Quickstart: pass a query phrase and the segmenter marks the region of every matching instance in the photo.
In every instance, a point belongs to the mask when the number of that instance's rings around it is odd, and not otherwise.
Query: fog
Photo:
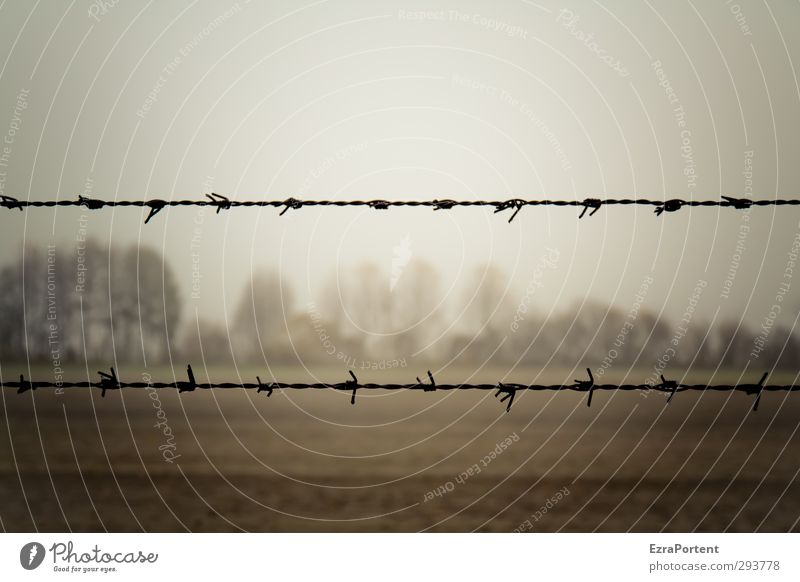
[[[149,207],[14,207],[14,200],[202,200],[211,192],[237,200],[467,200],[631,198],[720,201],[722,195],[763,201],[800,198],[798,2],[638,2],[440,1],[410,3],[307,0],[300,3],[192,0],[177,2],[4,0],[0,5],[0,371],[3,427],[0,443],[0,528],[13,531],[529,531],[795,531],[799,522],[797,391],[798,353],[800,214],[796,205],[682,208],[657,214],[653,205],[608,205],[580,219],[580,206],[543,206],[493,212],[493,208],[248,207],[176,206],[148,217]],[[438,386],[542,384],[565,390],[520,391],[512,406],[495,390],[430,390],[428,370]],[[351,383],[343,390],[240,390],[241,382]],[[599,386],[681,383],[668,405],[664,390],[592,390],[586,368]],[[231,389],[178,391],[159,383],[186,382],[190,363],[199,383],[224,381]],[[97,370],[143,389],[114,390],[108,376],[99,391]],[[413,382],[419,377],[427,390],[357,389]],[[766,377],[763,396],[752,387]]]
[[[45,1],[32,8],[22,2],[4,5],[0,41],[7,57],[0,71],[0,130],[5,136],[2,195],[32,200],[83,196],[116,199],[197,198],[214,191],[236,199],[330,198],[455,199],[630,197],[717,199],[723,194],[761,199],[798,196],[796,103],[800,95],[793,66],[799,48],[782,33],[788,7],[780,4],[744,13],[725,5],[678,4],[629,6],[581,3],[568,10],[554,4],[447,2],[397,8],[393,3],[311,3],[291,8],[242,2],[224,6],[203,1],[186,4],[82,3],[71,8]],[[645,278],[654,279],[642,305],[672,326],[680,320],[698,283],[705,284],[696,312],[706,321],[734,320],[757,329],[768,318],[796,248],[800,218],[791,207],[685,209],[657,217],[650,206],[608,207],[578,221],[576,208],[524,208],[510,224],[509,215],[475,207],[451,210],[342,208],[254,209],[172,208],[143,224],[147,209],[41,208],[2,212],[3,264],[16,264],[25,246],[55,244],[69,257],[88,237],[101,246],[139,244],[155,249],[173,272],[185,322],[203,318],[224,326],[254,271],[276,272],[290,285],[301,310],[351,283],[342,278],[369,263],[377,285],[390,286],[399,264],[422,260],[435,274],[441,297],[468,287],[476,268],[492,264],[505,274],[498,298],[546,316],[587,300],[629,311]],[[800,305],[792,287],[775,322],[793,329]],[[547,255],[558,255],[554,265],[537,274],[536,265]]]

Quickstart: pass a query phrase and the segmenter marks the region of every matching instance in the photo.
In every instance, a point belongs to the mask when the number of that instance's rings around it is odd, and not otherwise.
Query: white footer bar
[[[401,580],[411,582],[434,580],[543,580],[574,579],[628,581],[661,580],[800,580],[800,537],[795,534],[634,534],[4,534],[0,535],[0,580],[165,580],[194,574],[204,580],[224,575],[227,582],[252,579],[348,581]]]

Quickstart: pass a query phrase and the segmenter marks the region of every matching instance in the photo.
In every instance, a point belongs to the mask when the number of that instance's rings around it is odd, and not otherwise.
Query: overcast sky
[[[800,61],[800,6],[795,2],[641,2],[333,2],[273,3],[45,1],[0,4],[0,193],[22,199],[75,198],[80,194],[111,198],[199,198],[211,190],[238,199],[289,197],[419,199],[635,197],[717,199],[722,194],[763,199],[799,196],[800,93],[794,63]],[[144,213],[137,210],[36,209],[0,212],[2,263],[16,261],[23,241],[74,248],[84,214],[89,235],[99,241],[142,242],[161,249],[176,272],[188,306],[206,316],[221,318],[221,306],[235,300],[253,268],[277,268],[293,283],[302,304],[321,295],[331,274],[367,259],[376,262],[389,280],[398,253],[427,260],[440,270],[442,289],[454,288],[474,266],[491,260],[510,274],[509,301],[520,302],[542,256],[556,249],[558,264],[542,273],[532,306],[547,312],[586,296],[630,307],[644,278],[654,277],[644,304],[677,322],[699,280],[706,284],[697,309],[704,318],[730,317],[758,325],[768,314],[782,282],[792,285],[779,321],[791,327],[798,313],[800,281],[785,277],[789,252],[800,229],[800,209],[766,207],[745,214],[728,209],[704,208],[656,216],[651,207],[607,207],[579,221],[577,208],[524,208],[510,225],[508,214],[469,208],[450,211],[344,209],[262,210],[221,212],[191,208],[166,210],[143,226]],[[199,298],[191,298],[192,273],[201,275]]]

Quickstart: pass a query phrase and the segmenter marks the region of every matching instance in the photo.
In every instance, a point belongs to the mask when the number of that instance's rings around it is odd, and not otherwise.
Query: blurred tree
[[[750,352],[753,346],[753,333],[746,325],[735,321],[726,321],[712,329],[713,338],[712,342],[714,354],[712,360],[716,365],[733,370],[740,370],[750,358]]]
[[[22,297],[22,283],[19,274],[19,264],[15,264],[4,266],[0,272],[0,360],[7,361],[20,359],[24,338],[24,316],[21,308],[23,304]]]
[[[168,346],[175,335],[181,316],[180,301],[175,277],[160,253],[149,247],[131,246],[121,253],[112,249],[111,278],[111,320],[114,326],[114,338],[118,354],[140,354],[148,361],[160,362],[166,360]]]
[[[439,275],[433,266],[427,261],[418,258],[412,260],[403,270],[402,274],[388,296],[391,305],[390,322],[392,334],[390,352],[384,356],[392,359],[409,357],[423,349],[427,353],[419,355],[432,360],[436,350],[429,344],[434,340],[441,327],[443,298],[439,286]]]
[[[178,352],[183,359],[191,362],[221,364],[233,364],[231,341],[224,326],[217,322],[202,318],[192,318],[185,323],[177,338]]]
[[[275,271],[256,271],[242,292],[234,310],[230,328],[234,347],[236,360],[249,361],[262,361],[271,357],[283,357],[287,354],[288,336],[286,320],[294,308],[294,296],[291,289]]]
[[[180,305],[177,287],[172,271],[157,251],[143,247],[130,247],[123,252],[114,246],[105,247],[88,240],[83,248],[68,254],[54,246],[26,248],[16,263],[3,267],[0,285],[0,324],[2,328],[0,354],[4,359],[59,360],[63,362],[74,360],[106,361],[113,357],[122,362],[138,361],[144,349],[151,360],[160,361],[166,359],[166,348],[180,320]]]
[[[507,275],[493,263],[476,266],[469,274],[464,291],[463,307],[459,319],[471,338],[464,348],[464,355],[472,362],[485,362],[489,359],[503,359],[502,344],[509,333],[509,327],[514,315],[508,293],[510,288]]]

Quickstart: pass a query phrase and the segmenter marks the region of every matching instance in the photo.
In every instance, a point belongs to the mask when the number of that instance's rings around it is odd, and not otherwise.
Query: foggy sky
[[[794,64],[800,56],[797,3],[450,2],[351,2],[261,3],[85,1],[0,3],[0,132],[5,162],[0,167],[0,194],[26,199],[75,198],[79,195],[118,198],[199,198],[211,190],[236,198],[448,198],[461,199],[631,197],[718,199],[721,194],[762,199],[799,196],[800,91]],[[389,281],[396,249],[407,236],[410,257],[423,258],[439,269],[442,293],[458,288],[476,265],[493,262],[509,273],[508,301],[521,302],[542,256],[557,249],[559,261],[538,280],[532,306],[546,313],[587,297],[630,307],[644,278],[654,278],[643,305],[679,321],[699,280],[707,284],[696,309],[703,318],[734,318],[758,325],[768,316],[782,282],[792,286],[778,319],[791,328],[800,310],[800,282],[785,274],[795,238],[800,232],[800,212],[791,207],[754,209],[746,214],[728,209],[704,208],[656,216],[651,207],[607,207],[579,221],[577,208],[524,208],[510,225],[506,214],[471,208],[447,211],[346,209],[260,210],[166,209],[145,226],[140,210],[37,209],[0,212],[3,265],[17,260],[22,244],[55,242],[62,248],[75,247],[83,215],[89,236],[101,241],[140,242],[160,249],[176,272],[190,312],[220,319],[236,300],[254,268],[276,268],[292,282],[302,306],[326,291],[331,276],[365,260],[375,261]]]

